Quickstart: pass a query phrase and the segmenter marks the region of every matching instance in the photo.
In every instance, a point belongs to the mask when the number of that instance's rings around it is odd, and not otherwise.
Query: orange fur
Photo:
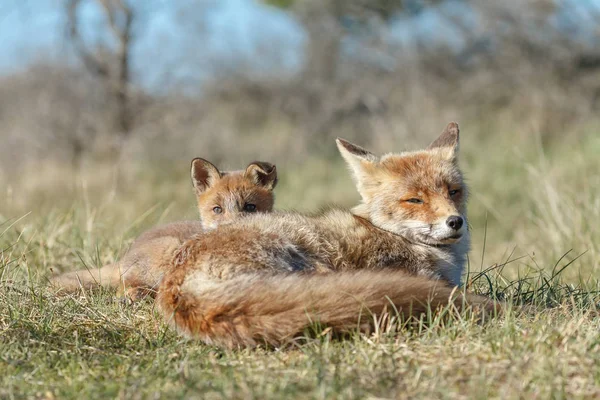
[[[97,269],[83,270],[65,273],[51,279],[51,283],[65,293],[75,292],[81,288],[90,289],[99,285],[118,288],[131,300],[150,294],[154,294],[174,253],[184,241],[195,235],[235,221],[245,215],[272,211],[274,200],[273,189],[277,182],[277,174],[275,165],[263,162],[252,162],[244,171],[222,172],[208,161],[198,158],[192,161],[191,174],[201,220],[176,222],[149,230],[136,239],[129,250],[120,261]],[[216,207],[220,208],[218,214],[214,211]]]
[[[453,302],[460,306],[462,301],[489,309],[496,306],[481,297],[469,295],[450,301],[453,286],[459,285],[468,249],[469,237],[465,219],[467,191],[457,164],[458,126],[452,122],[427,150],[378,157],[351,143],[338,139],[338,148],[350,167],[363,202],[351,211],[333,209],[314,216],[282,212],[254,216],[236,221],[213,232],[194,236],[178,249],[164,278],[157,299],[158,306],[179,331],[207,342],[230,347],[251,346],[264,341],[277,346],[310,325],[310,316],[340,331],[356,325],[363,305],[376,314],[391,303],[404,314],[419,315],[430,305],[434,308]]]
[[[405,317],[417,316],[450,305],[461,311],[466,307],[473,307],[477,312],[493,316],[499,310],[498,305],[486,298],[470,294],[463,294],[442,282],[412,275],[401,270],[364,270],[350,272],[346,271],[322,275],[311,274],[307,275],[297,274],[271,276],[262,274],[244,274],[230,280],[218,282],[207,280],[183,291],[179,286],[165,285],[159,292],[158,301],[166,319],[181,333],[208,343],[230,348],[251,347],[262,344],[278,346],[292,339],[315,323],[331,328],[336,332],[346,332],[356,328],[369,329],[387,312]]]

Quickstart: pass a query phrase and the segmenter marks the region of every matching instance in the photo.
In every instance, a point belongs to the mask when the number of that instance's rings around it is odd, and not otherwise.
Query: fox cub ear
[[[192,160],[191,167],[191,177],[194,188],[198,194],[202,193],[221,179],[221,174],[215,165],[204,159],[200,158],[196,158]]]
[[[256,161],[249,164],[245,171],[244,176],[249,179],[257,185],[269,190],[274,189],[278,181],[276,166],[273,164],[266,162]]]
[[[434,149],[438,148],[450,150],[450,155],[453,159],[456,153],[458,153],[459,143],[459,125],[455,122],[450,122],[446,127],[439,137],[429,145],[427,149]]]

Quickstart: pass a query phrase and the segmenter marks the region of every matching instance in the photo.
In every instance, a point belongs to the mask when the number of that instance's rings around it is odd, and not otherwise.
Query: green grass
[[[0,300],[3,305],[1,317],[0,397],[97,398],[111,397],[132,398],[174,397],[243,398],[456,398],[523,397],[560,398],[591,397],[600,393],[600,356],[599,321],[586,303],[570,296],[575,290],[555,280],[549,286],[532,288],[542,300],[552,291],[552,308],[538,310],[533,314],[520,315],[510,312],[501,320],[479,325],[468,319],[456,318],[444,324],[438,321],[418,329],[407,329],[395,334],[387,332],[372,336],[355,335],[346,341],[318,338],[300,346],[278,351],[257,350],[225,351],[181,339],[166,327],[149,302],[127,307],[116,301],[111,293],[95,293],[83,298],[55,298],[40,288],[4,283]]]
[[[485,139],[464,140],[462,160],[472,191],[469,215],[474,241],[467,282],[469,289],[517,304],[532,305],[525,314],[512,309],[504,317],[481,325],[463,316],[397,332],[383,332],[370,336],[356,334],[341,342],[325,336],[282,350],[225,351],[180,338],[166,326],[150,301],[124,307],[111,293],[101,291],[74,297],[55,297],[45,286],[51,272],[98,266],[116,260],[139,233],[157,223],[195,216],[185,163],[171,171],[138,169],[124,177],[119,190],[112,190],[110,174],[95,168],[77,175],[47,167],[21,186],[5,187],[0,203],[0,398],[332,398],[597,398],[600,394],[600,319],[597,315],[600,262],[600,177],[599,140],[594,131],[581,131],[579,145],[566,145],[558,139],[544,147],[530,137],[492,135]],[[281,178],[277,193],[277,207],[310,210],[330,202],[350,206],[359,199],[340,160],[313,159],[300,166],[280,166]]]

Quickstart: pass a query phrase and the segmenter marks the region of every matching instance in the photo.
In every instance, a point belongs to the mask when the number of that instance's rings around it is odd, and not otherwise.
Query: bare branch
[[[133,14],[129,6],[120,0],[99,0],[99,1],[105,10],[109,23],[112,32],[119,42],[128,42],[130,37],[131,25],[133,21]],[[123,25],[119,27],[119,11],[122,15]]]
[[[67,0],[67,19],[69,35],[71,41],[78,56],[82,61],[86,68],[93,74],[103,78],[107,78],[109,74],[109,69],[107,64],[87,50],[79,31],[79,19],[77,13],[81,0]]]
[[[102,81],[109,95],[114,106],[114,127],[118,136],[123,138],[129,135],[132,129],[132,120],[130,92],[130,55],[132,36],[132,26],[135,14],[124,0],[95,0],[102,8],[108,22],[108,29],[116,44],[116,49],[104,60],[93,54],[82,39],[79,29],[80,23],[77,12],[83,0],[67,0],[68,23],[70,38],[78,55],[88,70]]]

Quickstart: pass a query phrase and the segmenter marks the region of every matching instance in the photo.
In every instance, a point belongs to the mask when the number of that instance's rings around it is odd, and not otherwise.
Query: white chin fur
[[[446,225],[445,220],[431,225],[418,221],[412,220],[410,221],[403,221],[397,228],[398,233],[423,243],[431,245],[450,244],[454,244],[459,243],[464,236],[466,231],[466,223],[461,229],[457,231],[450,228]]]

